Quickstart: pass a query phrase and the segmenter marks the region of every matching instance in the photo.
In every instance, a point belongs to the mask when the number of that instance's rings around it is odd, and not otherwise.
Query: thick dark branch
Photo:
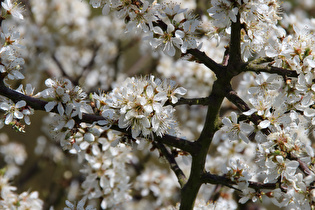
[[[238,189],[232,186],[232,185],[236,185],[234,184],[236,183],[227,178],[223,176],[220,176],[212,174],[208,172],[205,172],[201,177],[202,184],[203,183],[205,183],[218,185],[222,185],[235,189],[239,191],[242,191]]]
[[[200,187],[202,184],[200,177],[204,171],[205,164],[208,151],[211,144],[212,139],[219,126],[218,114],[223,100],[226,94],[226,88],[230,81],[222,77],[218,77],[218,79],[214,82],[213,89],[209,97],[211,103],[208,107],[206,119],[204,126],[199,138],[195,143],[200,145],[200,150],[196,153],[192,154],[192,161],[189,179],[181,191],[181,203],[180,209],[183,210],[189,209],[193,209],[194,203]]]
[[[165,134],[163,137],[155,137],[156,141],[158,141],[169,146],[172,146],[178,148],[191,154],[193,154],[197,153],[200,149],[199,144],[180,138]]]
[[[254,64],[250,62],[243,65],[242,70],[244,72],[250,71],[258,73],[263,72],[269,73],[272,74],[277,74],[282,76],[293,77],[298,77],[298,75],[296,71],[292,70],[285,69],[271,66],[269,66],[261,64]]]
[[[177,177],[178,179],[178,181],[181,187],[183,187],[187,181],[187,179],[185,175],[178,165],[174,157],[167,149],[163,144],[158,141],[153,141],[152,144],[157,148],[158,148],[162,155],[166,158],[169,163],[171,168]]]
[[[4,96],[10,99],[15,103],[16,103],[19,101],[24,100],[27,104],[29,106],[36,110],[45,110],[44,106],[49,102],[47,102],[42,100],[29,96],[23,94],[9,88],[5,86],[5,85],[2,79],[0,79],[0,95]]]
[[[247,105],[245,101],[244,101],[238,96],[236,92],[231,89],[226,96],[226,98],[234,104],[240,111],[245,112],[249,110],[250,110],[249,106]]]
[[[254,189],[257,190],[267,189],[272,190],[278,188],[279,188],[279,184],[277,183],[267,183],[257,182],[249,181],[249,187]]]
[[[208,172],[207,172],[203,174],[201,178],[203,183],[216,184],[216,185],[218,184],[226,186],[237,190],[239,191],[241,190],[237,189],[231,185],[236,185],[237,183],[224,176],[220,176],[212,174]],[[277,183],[265,183],[249,181],[249,187],[255,189],[255,190],[270,189],[270,190],[278,188]]]
[[[177,103],[172,106],[183,105],[209,105],[209,101],[210,102],[208,97],[206,98],[194,98],[190,99],[184,98],[180,98]]]
[[[240,14],[238,13],[236,17],[236,22],[232,22],[231,25],[231,33],[229,49],[229,55],[228,68],[229,73],[232,73],[236,75],[239,70],[238,68],[241,63],[242,63],[241,54],[241,31]]]
[[[188,53],[194,56],[197,61],[203,64],[213,71],[217,76],[221,75],[224,69],[226,69],[226,67],[222,65],[217,63],[206,55],[205,53],[197,49],[188,49],[187,52]]]

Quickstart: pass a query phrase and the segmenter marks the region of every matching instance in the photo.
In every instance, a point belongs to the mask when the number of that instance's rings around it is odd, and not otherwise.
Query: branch
[[[75,83],[75,81],[70,77],[72,76],[69,76],[66,72],[66,71],[63,66],[57,58],[54,52],[52,55],[52,58],[60,70],[62,74],[62,76],[68,78],[74,85]]]
[[[268,66],[260,64],[256,64],[254,63],[258,61],[254,60],[255,62],[253,62],[245,63],[242,68],[241,68],[243,72],[251,71],[257,73],[264,72],[272,74],[277,74],[282,76],[293,77],[298,77],[298,75],[296,71],[292,70],[285,69],[271,66]]]
[[[240,17],[240,13],[238,13],[236,17],[236,22],[231,21],[231,33],[229,49],[229,59],[228,63],[229,71],[238,71],[240,70],[236,67],[239,67],[242,62],[241,55],[241,28]],[[237,72],[236,75],[240,72]]]
[[[236,185],[237,183],[224,176],[220,176],[209,173],[211,172],[207,172],[202,175],[201,179],[203,183],[216,184],[216,185],[218,184],[223,185],[240,191],[242,191],[238,189],[232,186],[232,185]],[[277,188],[278,187],[278,183],[265,183],[249,181],[249,187],[254,189],[257,190],[268,189],[272,190]]]
[[[250,63],[252,64],[256,64],[256,65],[265,63],[274,61],[274,59],[269,57],[260,57],[258,58],[257,58],[251,61]]]
[[[245,101],[244,102],[230,86],[230,90],[226,96],[226,98],[234,104],[240,111],[245,112],[249,110],[250,110],[250,108]]]
[[[162,137],[155,137],[155,140],[169,146],[175,147],[187,152],[193,155],[193,154],[197,153],[200,149],[199,144],[197,144],[194,142],[189,141],[181,138],[172,136],[167,134],[166,134]]]
[[[188,53],[194,56],[197,61],[203,64],[213,71],[217,76],[217,77],[222,74],[222,73],[226,67],[222,65],[217,63],[206,55],[205,53],[197,49],[188,49],[187,52]]]
[[[189,141],[182,138],[177,137],[166,134],[162,137],[156,136],[154,136],[154,141],[162,143],[168,146],[177,148],[182,150],[191,154],[198,152],[200,148],[198,144],[194,142]],[[81,122],[84,122],[92,124],[94,122],[99,120],[103,120],[105,119],[101,116],[94,115],[88,114],[84,114],[83,113]],[[113,125],[109,128],[123,133],[125,133],[131,136],[131,131],[129,130],[123,129],[118,127],[118,125]],[[74,119],[77,120],[79,119]]]
[[[180,210],[189,209],[193,209],[194,203],[200,187],[203,183],[201,182],[200,177],[203,174],[207,155],[213,137],[215,133],[219,127],[218,117],[220,108],[223,100],[226,94],[226,88],[231,80],[222,77],[218,77],[218,79],[214,83],[212,91],[209,97],[209,101],[211,101],[211,104],[209,104],[205,123],[202,131],[199,138],[195,143],[200,145],[200,150],[196,153],[192,154],[192,161],[189,179],[181,191],[181,199]]]
[[[302,170],[306,175],[314,174],[313,173],[309,168],[308,165],[301,160],[301,159],[294,155],[295,154],[290,153],[289,157],[290,157],[291,160],[295,160],[299,163],[299,167],[301,171]]]
[[[210,101],[208,97],[206,98],[193,98],[189,99],[185,98],[180,98],[176,104],[173,104],[173,106],[182,105],[202,105],[206,106],[204,105],[209,105]]]
[[[251,110],[250,109],[246,102],[241,99],[237,94],[235,91],[234,92],[230,86],[230,90],[226,96],[226,98],[234,104],[240,111],[245,112],[249,110]],[[258,117],[254,112],[251,116],[251,121],[256,125],[258,125],[261,121],[260,117]],[[262,129],[262,130],[266,135],[270,134],[270,133],[269,129]]]
[[[237,95],[235,91],[231,90],[226,96],[228,100],[229,100],[239,108],[242,112],[250,110],[247,104]],[[299,167],[304,173],[308,175],[312,174],[311,170],[308,168],[307,164],[303,162],[300,158],[296,157],[294,154],[290,153],[289,159],[298,161],[299,165]],[[258,125],[261,121],[261,120],[254,112],[251,116],[251,121],[256,125]],[[267,128],[261,130],[264,134],[268,135],[272,132]]]
[[[40,110],[45,111],[45,106],[48,102],[42,100],[29,96],[23,94],[9,88],[5,86],[5,85],[2,78],[1,80],[0,78],[0,95],[4,96],[10,99],[15,103],[16,103],[19,101],[24,100],[27,104],[29,106],[36,110]],[[1,75],[0,77],[1,78]]]
[[[179,167],[174,157],[167,149],[163,144],[158,141],[153,141],[152,144],[157,148],[158,148],[162,155],[166,158],[169,163],[171,168],[177,177],[178,179],[178,181],[181,187],[185,186],[184,185],[187,181],[187,179],[183,172]]]
[[[233,185],[237,184],[224,176],[220,176],[212,174],[208,172],[205,172],[201,177],[202,184],[203,183],[205,183],[219,185],[223,185],[234,189],[238,191],[242,191],[232,186]]]
[[[45,105],[49,102],[46,102],[46,101],[29,96],[23,94],[9,88],[5,86],[3,80],[0,79],[0,95],[4,96],[10,99],[15,103],[19,101],[24,100],[28,106],[29,106],[35,110],[38,110],[45,111]],[[187,152],[192,153],[196,151],[198,151],[198,149],[194,143],[187,140],[169,135],[166,135],[162,137],[164,138],[160,138],[159,141],[169,146],[175,147]],[[74,117],[75,122],[83,122],[92,124],[93,123],[100,120],[105,120],[105,118],[101,116],[92,114],[84,114],[83,112],[82,119],[77,118],[79,117]],[[117,125],[113,125],[112,124],[111,129],[125,133],[131,132],[124,129],[119,128]],[[50,112],[57,113],[58,115],[58,111],[57,108],[55,108]]]
[[[98,50],[99,50],[101,45],[99,44],[100,45],[93,46],[93,54],[89,62],[84,66],[82,71],[80,75],[78,76],[77,77],[73,82],[74,85],[78,85],[79,83],[80,78],[81,78],[88,73],[91,69],[93,65],[94,65]]]

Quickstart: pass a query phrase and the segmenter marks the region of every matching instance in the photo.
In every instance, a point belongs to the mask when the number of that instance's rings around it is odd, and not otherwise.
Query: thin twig
[[[152,144],[157,148],[158,148],[161,153],[166,159],[169,163],[171,168],[177,177],[178,179],[178,181],[181,187],[183,187],[187,181],[187,179],[185,175],[178,165],[174,157],[167,149],[163,144],[158,141],[153,141]]]
[[[209,173],[211,172],[207,172],[202,175],[201,179],[203,183],[216,184],[218,184],[226,186],[234,189],[238,191],[242,191],[238,189],[232,186],[232,185],[236,185],[237,183],[224,176],[220,176]],[[249,181],[249,187],[255,189],[255,190],[270,189],[270,190],[275,189],[278,187],[278,183],[265,183]]]
[[[264,72],[272,74],[277,74],[282,76],[293,77],[298,77],[298,73],[296,71],[292,70],[286,69],[270,66],[265,65],[261,64],[255,64],[256,60],[254,63],[248,62],[250,63],[245,63],[242,67],[242,72],[252,71],[257,73]]]
[[[177,103],[173,104],[173,106],[182,105],[202,105],[204,106],[209,105],[209,101],[210,102],[208,97],[204,98],[193,98],[189,99],[185,98],[180,98]]]

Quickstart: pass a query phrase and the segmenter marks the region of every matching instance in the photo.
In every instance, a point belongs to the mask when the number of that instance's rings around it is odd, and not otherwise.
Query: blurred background
[[[127,20],[120,19],[113,14],[106,16],[102,15],[101,9],[94,9],[89,5],[89,1],[81,0],[30,0],[21,2],[24,6],[24,20],[20,22],[11,21],[20,32],[21,44],[25,46],[21,56],[26,60],[23,69],[25,80],[11,83],[12,88],[16,88],[20,85],[32,84],[36,93],[45,89],[44,81],[48,78],[57,78],[62,77],[70,79],[73,84],[81,86],[88,94],[101,90],[107,92],[111,90],[128,77],[136,75],[153,75],[172,79],[189,91],[185,97],[203,97],[209,95],[215,77],[211,71],[203,66],[183,59],[181,53],[177,52],[175,57],[171,58],[159,52],[155,52],[144,39],[146,35],[133,31],[125,34]],[[12,179],[11,184],[17,187],[17,194],[26,191],[39,191],[39,196],[44,202],[44,208],[48,210],[51,206],[57,209],[65,207],[65,200],[78,201],[81,195],[81,184],[86,178],[80,171],[82,164],[78,162],[78,156],[68,151],[63,151],[55,134],[51,132],[51,115],[41,111],[37,111],[31,118],[31,125],[25,127],[25,133],[16,131],[8,126],[3,127],[0,131],[0,166]],[[132,202],[116,207],[126,209],[143,209],[149,207],[153,209],[177,203],[179,196],[179,185],[166,164],[156,151],[150,153],[150,145],[145,145],[145,149],[133,150],[130,160],[127,165],[132,185]],[[215,41],[204,35],[207,30],[207,21],[208,15],[206,11],[210,6],[210,1],[202,0],[188,0],[182,1],[176,0],[181,3],[181,7],[195,10],[204,24],[200,32],[200,40],[204,42],[202,49],[214,60],[221,63],[224,55],[224,46],[228,44],[228,40],[222,39],[220,45]],[[177,110],[177,118],[181,134],[185,139],[196,139],[202,129],[205,113],[204,107],[197,107],[179,106]],[[315,0],[291,0],[282,2],[282,11],[285,20],[281,24],[285,24],[289,34],[291,25],[303,21],[304,17],[315,17]],[[229,191],[213,186],[209,186],[202,189],[205,198],[212,192],[222,195]],[[225,102],[222,111],[223,116],[227,110],[236,110],[230,103]],[[179,161],[187,174],[189,168],[184,155]],[[239,207],[243,209],[258,209],[259,205],[249,204]],[[92,202],[96,207],[100,205],[101,199],[94,199]],[[235,79],[233,86],[237,87],[242,77]],[[216,152],[216,145],[211,149]],[[216,199],[213,195],[208,200]],[[286,13],[293,14],[286,17]]]

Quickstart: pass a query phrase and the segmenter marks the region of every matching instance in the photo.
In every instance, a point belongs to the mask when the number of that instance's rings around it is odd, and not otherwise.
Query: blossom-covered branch
[[[80,167],[85,179],[79,183],[83,197],[77,205],[67,201],[67,207],[82,209],[88,200],[97,199],[103,209],[118,205],[123,208],[133,202],[138,204],[150,196],[149,209],[159,208],[170,203],[179,202],[174,208],[186,209],[201,208],[211,208],[215,205],[202,203],[199,195],[213,191],[212,197],[216,194],[213,186],[206,190],[200,187],[207,183],[229,187],[221,188],[222,192],[231,195],[235,191],[241,191],[239,203],[245,203],[250,200],[270,199],[276,206],[297,209],[314,208],[315,156],[312,141],[314,134],[312,128],[315,123],[315,88],[314,21],[306,18],[299,25],[296,17],[280,15],[280,3],[276,0],[245,1],[217,0],[209,1],[208,15],[197,16],[188,8],[195,8],[191,1],[173,2],[137,0],[90,0],[91,7],[103,9],[101,13],[93,12],[86,1],[66,0],[54,0],[50,1],[30,0],[27,7],[32,11],[31,17],[23,18],[21,5],[14,1],[6,0],[2,2],[1,23],[0,106],[3,114],[0,119],[0,126],[9,125],[20,131],[24,131],[23,119],[28,126],[35,109],[53,113],[45,118],[45,134],[58,140],[62,148],[79,157],[75,169]],[[126,67],[137,54],[145,55],[143,60],[155,60],[145,71],[153,74],[146,76],[135,76]],[[9,85],[24,78],[38,87],[42,82],[37,79],[44,71],[52,78],[61,74],[69,78],[47,79],[44,90],[36,94],[31,84],[21,85],[14,91]],[[223,196],[216,200],[216,208],[227,209],[238,208],[234,196]],[[176,176],[170,176],[169,171],[156,168],[156,147],[165,158]],[[10,155],[1,139],[0,155],[5,154],[5,161],[16,160],[16,155]],[[140,53],[124,53],[119,43],[130,43]],[[48,147],[40,137],[36,151],[43,153]],[[25,23],[10,21],[10,16],[16,19],[25,19]],[[93,93],[95,89],[112,90],[106,93],[101,91]],[[130,165],[137,166],[135,174],[130,170]],[[67,173],[63,174],[71,181],[76,181]],[[158,79],[155,75],[173,79]],[[39,68],[41,73],[30,73]],[[16,29],[21,29],[22,39]],[[22,66],[28,74],[23,75]],[[186,55],[191,58],[184,61]]]
[[[25,101],[27,105],[34,109],[34,110],[38,110],[45,111],[45,107],[48,103],[49,102],[34,97],[32,96],[25,95],[9,88],[4,85],[3,80],[0,80],[0,95],[4,96],[10,99],[16,103],[20,101]],[[193,152],[195,151],[193,142],[188,141],[184,139],[176,137],[169,135],[165,135],[165,137],[161,138],[158,140],[167,145],[181,149],[187,152]],[[91,114],[83,113],[81,118],[78,117],[74,118],[77,122],[78,123],[83,122],[91,124],[93,124],[99,121],[105,120],[107,119],[102,116]],[[129,130],[123,129],[116,125],[112,125],[111,128],[112,129],[122,132],[127,133],[132,131]],[[59,114],[57,107],[56,107],[50,111]]]

